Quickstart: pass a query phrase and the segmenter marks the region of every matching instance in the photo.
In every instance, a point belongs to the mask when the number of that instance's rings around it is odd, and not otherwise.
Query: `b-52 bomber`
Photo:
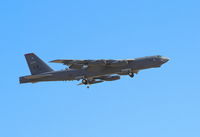
[[[59,71],[55,71],[51,68],[45,63],[37,56],[33,53],[28,53],[30,54],[25,54],[25,57],[31,73],[31,75],[25,76],[19,78],[20,83],[34,83],[48,81],[63,81],[82,80],[82,81],[79,85],[87,85],[89,88],[89,85],[100,83],[107,81],[112,81],[119,80],[122,75],[129,75],[132,79],[134,76],[134,74],[136,74],[141,70],[160,67],[165,63],[169,61],[169,58],[158,55],[156,56],[150,56],[139,58],[123,60],[103,60],[105,59],[97,60],[80,60],[66,59],[62,59],[50,61],[50,62],[55,63],[61,63],[68,66],[68,68]]]

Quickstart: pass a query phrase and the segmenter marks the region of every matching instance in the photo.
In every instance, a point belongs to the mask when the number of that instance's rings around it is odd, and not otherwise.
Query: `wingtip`
[[[62,60],[53,60],[51,61],[49,62],[51,63],[62,63]]]
[[[55,63],[55,60],[51,60],[53,61],[49,61],[49,63]]]

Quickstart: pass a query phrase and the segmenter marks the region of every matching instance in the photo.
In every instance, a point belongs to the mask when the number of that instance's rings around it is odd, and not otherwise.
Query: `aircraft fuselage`
[[[52,71],[39,74],[38,78],[31,79],[26,77],[36,76],[37,78],[37,75],[32,75],[21,77],[20,78],[20,83],[33,83],[45,81],[67,81],[84,79],[92,79],[99,76],[109,75],[114,74],[118,74],[123,73],[129,75],[127,74],[131,72],[135,73],[138,71],[151,68],[155,68],[159,67],[168,61],[169,59],[165,57],[159,56],[148,56],[150,57],[136,58],[132,60],[127,60],[126,64],[122,66],[102,65],[103,66],[89,67],[91,66],[80,68],[82,69],[69,69],[57,71]],[[126,60],[122,60],[125,61],[126,61]]]

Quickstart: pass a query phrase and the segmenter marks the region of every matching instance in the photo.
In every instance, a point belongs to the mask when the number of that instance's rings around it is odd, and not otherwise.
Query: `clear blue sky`
[[[0,56],[1,60],[0,113],[0,137],[200,137],[200,19],[200,0],[142,0],[138,1],[132,0],[75,0],[71,1],[63,0],[5,0],[0,2]],[[77,81],[71,82],[55,82],[19,85],[18,80],[18,76],[29,75],[30,73],[23,55],[30,52],[34,52],[47,62],[52,60],[61,58],[66,59],[98,59],[102,58],[113,59],[122,59],[161,54],[170,58],[172,60],[161,68],[142,71],[133,79],[125,77],[119,81],[94,85],[89,90],[81,86],[76,86]],[[50,64],[55,70],[65,68],[65,66],[58,64]]]

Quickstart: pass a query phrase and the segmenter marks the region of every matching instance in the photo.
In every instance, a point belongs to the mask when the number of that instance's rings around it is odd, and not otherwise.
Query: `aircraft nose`
[[[161,57],[161,61],[164,63],[168,62],[170,59],[166,57]]]

